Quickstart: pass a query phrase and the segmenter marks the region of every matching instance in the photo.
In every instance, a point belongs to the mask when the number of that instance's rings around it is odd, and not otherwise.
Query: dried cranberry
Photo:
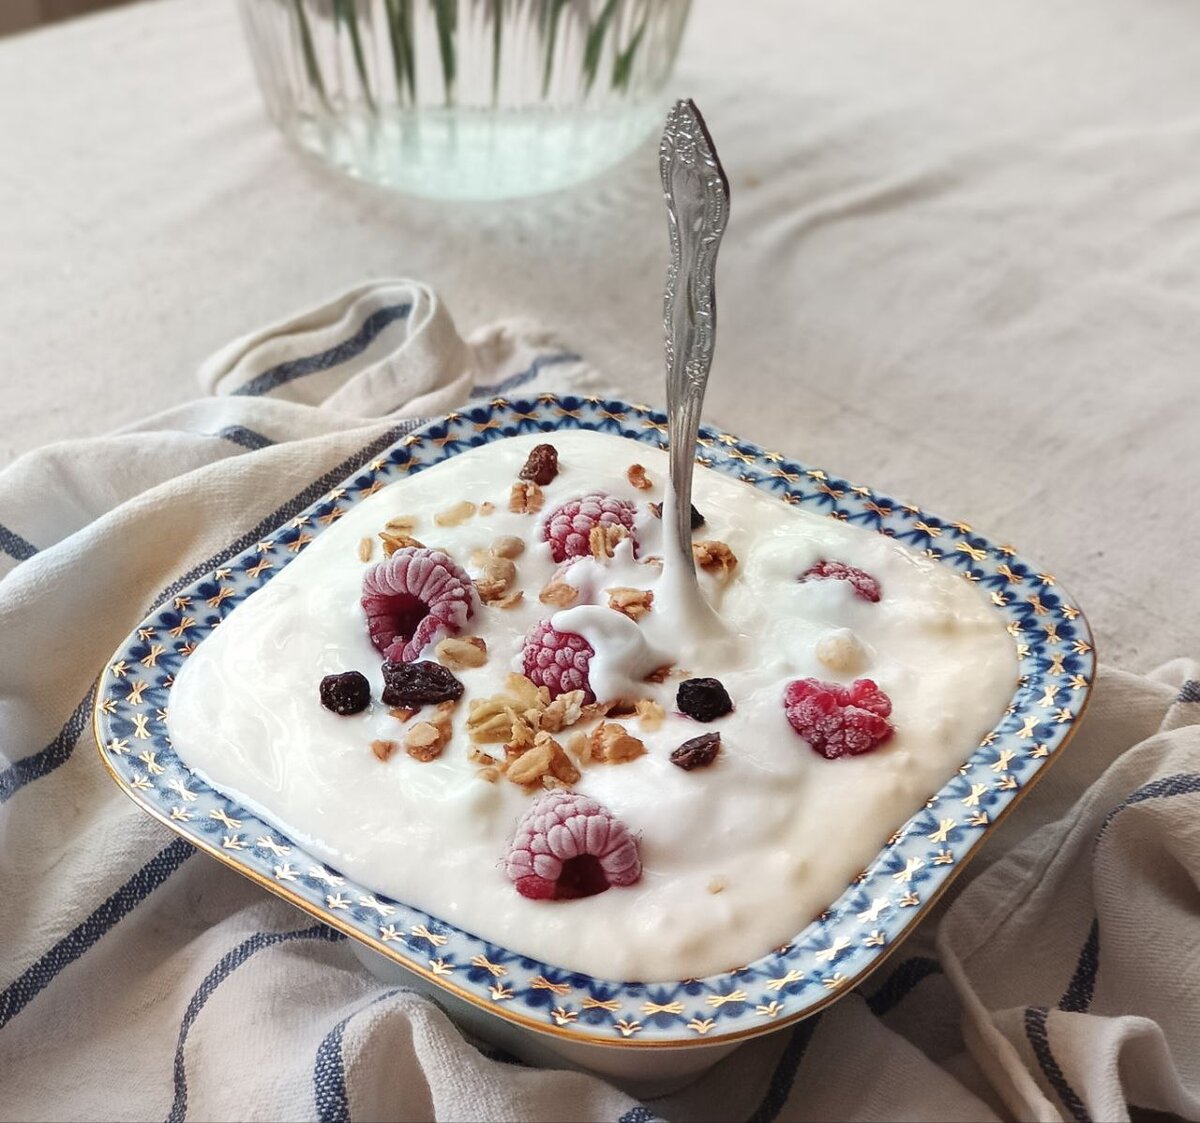
[[[343,716],[357,714],[368,707],[371,697],[369,683],[365,676],[355,670],[342,673],[327,675],[321,680],[319,689],[321,705],[336,714]]]
[[[690,514],[691,528],[693,531],[705,525],[706,519],[697,509],[693,503],[690,507]],[[662,515],[662,503],[654,502],[649,505],[652,513],[655,517],[661,519]]]
[[[709,732],[685,741],[670,754],[670,762],[687,771],[711,764],[716,757],[721,747],[721,737],[719,732]]]
[[[729,695],[719,680],[710,678],[694,678],[683,681],[678,687],[676,701],[677,708],[683,713],[701,722],[709,722],[725,715],[732,711],[733,705]]]
[[[384,689],[381,697],[385,705],[411,707],[459,699],[463,693],[465,687],[450,671],[438,663],[430,661],[419,661],[414,663],[388,662],[383,663]]]
[[[534,447],[530,452],[524,465],[520,471],[519,478],[532,481],[541,487],[549,484],[559,473],[557,449],[549,444],[541,444]]]

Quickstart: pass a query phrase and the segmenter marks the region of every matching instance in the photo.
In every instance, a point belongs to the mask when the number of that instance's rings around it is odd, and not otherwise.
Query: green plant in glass
[[[415,18],[417,6],[426,2],[434,18],[445,106],[455,105],[460,7],[468,6],[490,26],[492,50],[492,100],[498,102],[504,50],[504,31],[509,22],[534,16],[542,60],[541,96],[549,96],[555,74],[556,52],[564,19],[576,21],[584,41],[581,73],[577,76],[585,93],[591,91],[600,78],[606,45],[613,47],[607,77],[610,90],[626,92],[656,0],[638,0],[631,28],[622,41],[612,42],[622,32],[615,18],[622,0],[605,0],[599,5],[583,0],[383,0],[383,18],[385,22],[397,104],[401,107],[417,104]],[[374,113],[380,107],[364,48],[363,22],[370,17],[361,0],[330,0],[334,25],[348,36],[355,70],[365,106]],[[328,106],[328,97],[306,0],[292,0],[307,79],[320,99]]]

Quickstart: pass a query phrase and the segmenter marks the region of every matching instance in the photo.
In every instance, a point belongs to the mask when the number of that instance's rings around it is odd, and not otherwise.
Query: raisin
[[[370,685],[365,676],[355,670],[338,674],[327,675],[321,680],[319,689],[321,705],[336,714],[343,716],[356,714],[367,708],[371,699]]]
[[[549,444],[541,444],[532,448],[518,478],[531,481],[540,486],[548,485],[559,473],[557,449]]]
[[[384,689],[381,698],[386,705],[410,707],[459,699],[463,693],[465,687],[448,669],[433,661],[420,661],[411,663],[397,662],[387,662],[383,664]]]
[[[670,754],[670,762],[687,771],[711,764],[716,757],[721,747],[721,737],[719,732],[709,732],[685,741]]]
[[[683,713],[701,722],[712,721],[729,713],[734,708],[731,699],[723,685],[716,678],[694,678],[683,681],[678,687],[676,701],[677,708]]]
[[[690,514],[691,528],[693,531],[705,525],[706,519],[698,510],[693,503],[690,507]],[[657,518],[662,518],[662,503],[654,502],[649,504],[652,514]]]

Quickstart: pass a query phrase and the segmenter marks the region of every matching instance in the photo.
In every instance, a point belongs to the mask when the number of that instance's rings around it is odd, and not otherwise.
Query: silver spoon
[[[729,213],[729,185],[700,111],[689,98],[677,102],[668,115],[660,144],[659,163],[667,209],[671,254],[664,294],[664,321],[671,487],[675,498],[675,534],[688,582],[698,591],[691,541],[691,496],[696,444],[704,395],[711,367],[716,328],[715,275],[716,258]]]

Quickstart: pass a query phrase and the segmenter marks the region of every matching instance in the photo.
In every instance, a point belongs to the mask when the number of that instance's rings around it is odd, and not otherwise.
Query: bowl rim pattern
[[[817,1012],[859,984],[909,934],[1000,820],[1059,755],[1086,709],[1097,663],[1088,621],[1052,577],[1006,545],[994,545],[965,522],[948,521],[704,425],[696,460],[797,506],[887,535],[947,566],[988,592],[1017,646],[1020,677],[1009,707],[952,778],[906,822],[840,896],[789,943],[744,966],[705,978],[666,983],[603,980],[561,969],[480,939],[421,910],[378,896],[308,855],[299,844],[191,774],[175,755],[166,732],[166,711],[175,673],[205,635],[351,506],[389,484],[480,444],[519,434],[587,428],[666,448],[666,416],[648,407],[608,398],[544,395],[534,399],[495,398],[426,423],[392,444],[299,514],[153,611],[117,649],[101,676],[92,721],[97,748],[106,769],[137,805],[188,841],[289,902],[464,1000],[527,1028],[588,1044],[645,1048],[714,1045],[768,1032]]]

